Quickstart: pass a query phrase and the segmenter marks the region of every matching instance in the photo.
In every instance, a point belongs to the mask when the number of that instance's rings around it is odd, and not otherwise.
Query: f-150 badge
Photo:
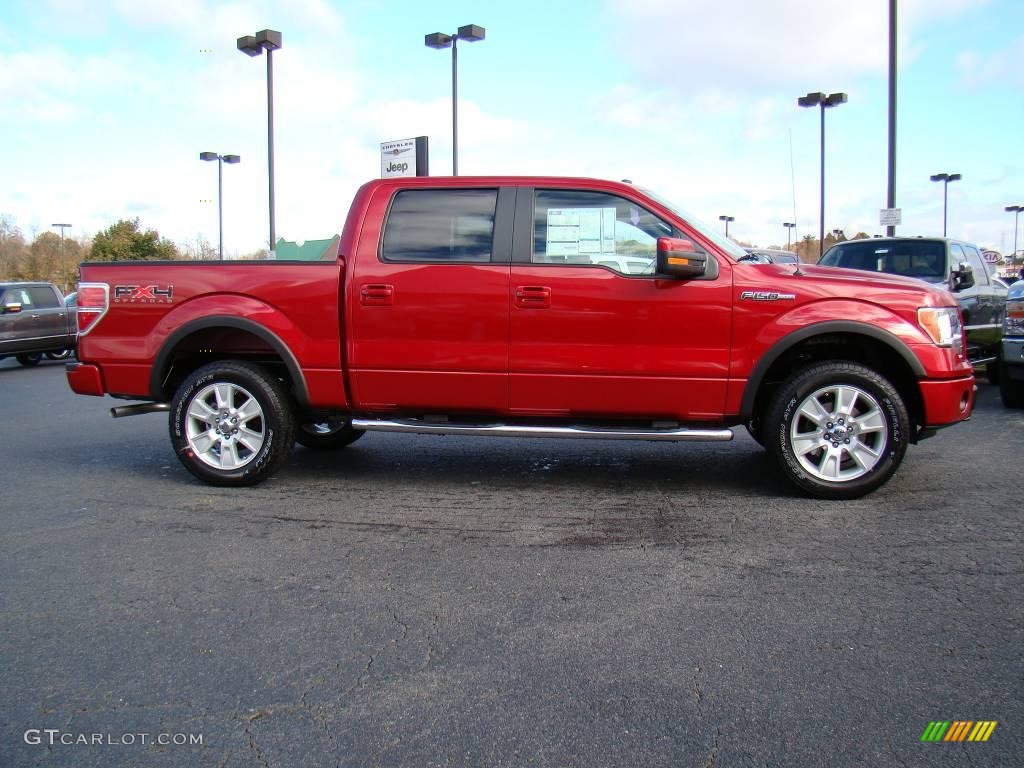
[[[157,285],[142,286],[132,285],[116,285],[114,289],[113,303],[142,303],[146,304],[171,303],[173,295],[173,286],[169,285],[164,288]]]
[[[740,294],[740,300],[765,301],[772,301],[795,300],[795,294],[764,291],[745,291]]]

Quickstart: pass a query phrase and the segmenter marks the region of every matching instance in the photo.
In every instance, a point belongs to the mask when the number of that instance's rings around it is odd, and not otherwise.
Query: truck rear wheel
[[[364,430],[354,429],[349,420],[325,420],[323,421],[301,424],[295,432],[295,440],[304,447],[314,450],[332,450],[342,448],[356,441],[365,434]]]
[[[169,428],[174,451],[187,470],[205,482],[220,486],[244,486],[257,484],[274,472],[287,458],[293,445],[295,425],[289,398],[280,382],[260,366],[232,361],[217,361],[197,369],[179,387],[171,404]]]
[[[902,462],[908,443],[910,424],[905,404],[892,384],[876,372],[860,364],[842,361],[829,361],[798,371],[778,388],[769,407],[762,431],[767,448],[775,457],[789,479],[807,494],[826,499],[853,499],[866,495],[886,482]]]
[[[42,358],[42,353],[25,353],[16,355],[16,359],[22,366],[31,367],[38,365]]]

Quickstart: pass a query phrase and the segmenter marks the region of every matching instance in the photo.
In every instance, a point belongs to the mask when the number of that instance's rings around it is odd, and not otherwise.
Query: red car
[[[147,401],[117,414],[169,410],[171,441],[180,460],[197,477],[218,485],[256,484],[280,466],[296,441],[311,447],[340,447],[370,430],[447,434],[685,441],[730,439],[741,424],[776,457],[785,475],[804,491],[825,498],[856,498],[882,485],[897,470],[908,444],[970,417],[975,381],[965,355],[960,312],[948,291],[912,279],[816,266],[742,263],[745,251],[666,201],[629,183],[570,178],[432,178],[373,180],[358,190],[348,215],[336,262],[103,263],[83,265],[79,296],[79,362],[68,367],[74,392]]]

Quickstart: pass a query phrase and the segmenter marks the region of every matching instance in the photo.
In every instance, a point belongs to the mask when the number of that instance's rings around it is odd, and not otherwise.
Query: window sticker
[[[595,256],[615,255],[615,232],[616,210],[613,206],[604,208],[547,208],[546,255],[551,256],[572,256],[585,255],[594,260]]]

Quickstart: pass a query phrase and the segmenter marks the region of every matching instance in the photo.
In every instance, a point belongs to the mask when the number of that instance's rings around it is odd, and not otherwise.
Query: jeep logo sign
[[[427,136],[405,139],[381,143],[381,178],[412,176],[427,176]]]

